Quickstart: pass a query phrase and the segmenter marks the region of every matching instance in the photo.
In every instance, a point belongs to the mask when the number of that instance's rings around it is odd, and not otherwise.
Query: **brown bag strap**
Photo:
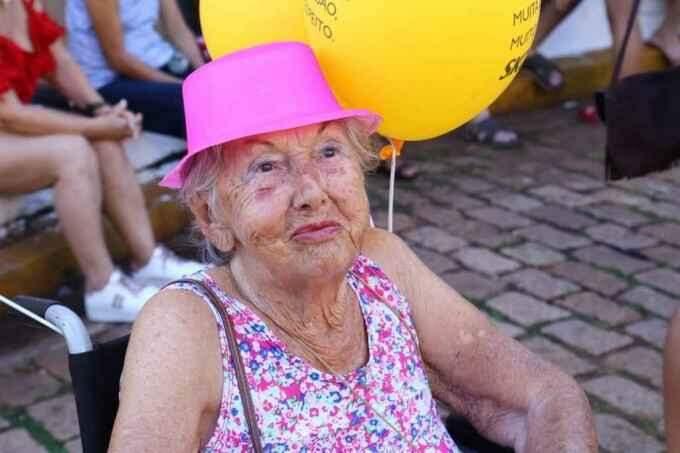
[[[263,449],[261,443],[261,434],[257,426],[256,413],[246,375],[245,369],[236,339],[236,336],[232,320],[227,313],[224,306],[211,288],[203,282],[195,279],[186,278],[171,282],[168,286],[179,283],[185,283],[201,289],[203,293],[207,296],[211,304],[217,311],[222,321],[226,334],[226,338],[236,375],[240,394],[249,431],[255,453],[262,453]]]

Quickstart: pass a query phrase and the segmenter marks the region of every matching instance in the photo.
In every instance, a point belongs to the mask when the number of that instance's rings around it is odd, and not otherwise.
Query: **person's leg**
[[[123,148],[119,143],[111,142],[94,142],[93,147],[98,159],[103,191],[103,202],[104,208],[129,248],[132,256],[132,269],[139,268],[146,264],[151,256],[155,247],[153,233],[141,188],[138,183],[134,170],[128,159]]]
[[[665,416],[665,429],[667,436],[669,453],[680,453],[680,309],[674,317],[668,330],[665,352],[664,367],[664,394]]]
[[[661,50],[672,65],[676,66],[680,65],[680,0],[666,0],[667,8],[665,19],[661,26],[650,40],[650,43]]]
[[[607,8],[614,41],[614,51],[616,56],[620,53],[623,43],[628,23],[634,0],[607,0]],[[621,78],[638,73],[641,71],[641,59],[644,45],[637,19],[626,51],[621,73]]]
[[[551,1],[544,1],[542,4],[541,16],[539,22],[534,43],[534,48],[539,47],[558,25],[571,13],[574,8],[580,4],[581,0],[553,0]]]
[[[518,147],[521,142],[519,136],[516,132],[501,125],[493,118],[489,110],[485,110],[466,125],[463,130],[463,135],[466,140],[489,145],[497,149],[510,149]]]
[[[68,135],[29,137],[0,133],[0,192],[19,194],[54,186],[54,203],[64,234],[85,277],[87,291],[100,289],[107,283],[113,270],[113,264],[105,244],[102,228],[101,211],[101,185],[96,157],[92,148],[86,140],[80,136]]]
[[[110,103],[114,104],[123,99],[127,99],[129,109],[134,112],[143,113],[143,129],[182,138],[186,137],[181,84],[171,83],[135,80],[124,78],[120,78],[99,89],[100,94]]]

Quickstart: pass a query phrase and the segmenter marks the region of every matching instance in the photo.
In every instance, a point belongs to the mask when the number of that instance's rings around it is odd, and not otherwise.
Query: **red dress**
[[[55,71],[56,62],[49,47],[64,34],[63,28],[54,22],[45,12],[39,11],[33,6],[34,0],[22,0],[27,13],[28,29],[33,51],[29,52],[18,46],[15,42],[4,36],[0,35],[0,94],[13,89],[22,102],[29,103],[35,92],[39,79]]]

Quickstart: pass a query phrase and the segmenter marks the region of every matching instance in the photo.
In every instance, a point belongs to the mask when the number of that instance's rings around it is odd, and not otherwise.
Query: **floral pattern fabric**
[[[204,272],[196,275],[212,288],[221,300],[233,322],[257,414],[257,423],[262,435],[262,444],[265,452],[411,452],[459,452],[439,417],[418,350],[417,338],[408,303],[378,266],[365,256],[358,256],[346,279],[358,297],[367,330],[369,358],[365,365],[341,377],[322,372],[288,351],[286,345],[276,337],[263,321],[248,307],[221,291],[213,279]],[[202,452],[253,451],[221,320],[217,316],[224,369],[224,384],[220,412],[214,433]],[[175,284],[174,287],[193,291],[205,298],[197,289],[185,284]]]

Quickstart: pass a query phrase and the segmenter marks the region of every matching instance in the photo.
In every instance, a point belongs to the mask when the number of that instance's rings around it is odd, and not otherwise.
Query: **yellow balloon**
[[[467,122],[492,103],[507,87],[519,71],[533,43],[541,7],[539,0],[304,0],[307,35],[336,94],[351,107],[371,109],[385,117],[381,131],[384,135],[405,140],[423,140],[441,135]]]
[[[300,0],[269,0],[265,2],[253,0],[200,0],[200,14],[201,26],[209,53],[214,58],[245,48],[268,43],[282,41],[301,41],[306,42],[306,34],[304,26],[304,17],[300,10]]]

